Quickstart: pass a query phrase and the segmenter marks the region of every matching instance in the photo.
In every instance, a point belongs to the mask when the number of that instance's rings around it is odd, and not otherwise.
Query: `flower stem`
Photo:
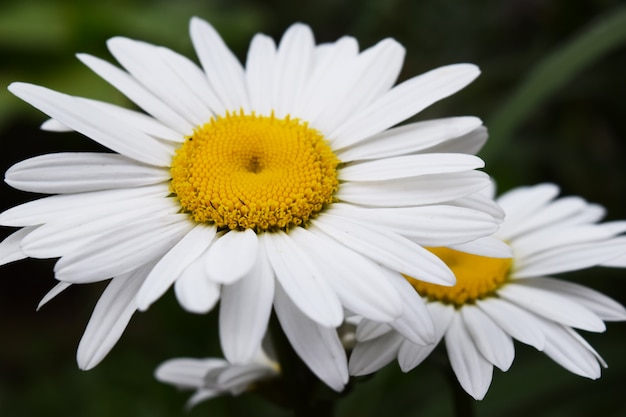
[[[447,382],[450,387],[453,398],[454,410],[454,417],[475,417],[474,399],[470,395],[466,393],[458,381],[449,361],[448,357],[441,344],[436,349],[431,356],[438,367],[442,371]]]

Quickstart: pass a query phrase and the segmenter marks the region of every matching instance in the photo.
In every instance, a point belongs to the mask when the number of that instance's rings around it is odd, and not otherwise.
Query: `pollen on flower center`
[[[465,253],[442,247],[440,248],[426,248],[437,256],[452,270],[456,277],[456,284],[450,287],[438,285],[421,281],[408,276],[404,276],[418,293],[432,301],[437,301],[459,307],[465,304],[471,304],[477,300],[491,296],[507,281],[513,258],[492,258]]]
[[[320,132],[310,127],[298,119],[262,116],[240,112],[218,117],[198,128],[193,133],[176,152],[171,165],[171,190],[177,197],[184,212],[188,212],[194,221],[212,223],[223,229],[252,229],[257,232],[271,230],[286,229],[304,224],[331,202],[338,188],[337,169],[339,161]]]

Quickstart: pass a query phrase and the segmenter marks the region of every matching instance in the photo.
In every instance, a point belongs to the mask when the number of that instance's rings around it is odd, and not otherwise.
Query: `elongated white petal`
[[[71,218],[64,218],[42,225],[24,238],[21,245],[24,253],[31,257],[38,258],[49,258],[60,257],[81,249],[104,234],[108,233],[113,229],[122,228],[128,224],[133,224],[148,219],[162,218],[175,213],[179,210],[177,206],[173,205],[170,199],[147,199],[126,210],[105,210],[100,216],[92,212]]]
[[[45,295],[39,303],[37,307],[37,311],[54,298],[66,289],[70,287],[72,284],[64,282],[61,282],[57,284],[47,293]]]
[[[456,313],[454,307],[435,302],[426,303],[426,305],[434,324],[435,335],[433,344],[427,345],[421,345],[413,343],[408,340],[404,340],[401,345],[398,352],[398,362],[403,372],[407,372],[419,365],[434,349],[439,343],[447,331],[453,318]]]
[[[460,384],[467,393],[477,400],[481,400],[485,395],[491,383],[493,371],[493,365],[480,354],[476,347],[463,323],[462,319],[459,314],[455,314],[448,331],[445,336],[445,341],[449,359],[453,370]]]
[[[164,167],[169,166],[173,153],[172,149],[139,130],[135,126],[124,124],[121,119],[109,114],[101,112],[89,104],[74,97],[42,87],[23,83],[14,83],[9,86],[9,90],[17,96],[55,119],[103,145],[121,154],[133,159],[147,164]]]
[[[589,242],[567,246],[544,252],[524,259],[524,263],[515,270],[511,277],[520,278],[538,276],[577,270],[599,265],[625,253],[626,247],[626,237],[621,236],[601,242]]]
[[[381,228],[373,226],[366,227],[348,220],[343,216],[338,216],[323,214],[312,222],[327,235],[348,247],[385,266],[390,269],[416,278],[441,285],[453,285],[456,281],[453,274],[443,261],[417,244],[397,234]]]
[[[217,382],[218,382],[219,386],[230,391],[233,395],[237,395],[244,391],[248,386],[261,379],[263,379],[275,374],[274,370],[266,365],[264,365],[253,363],[242,365],[232,365],[226,368],[219,374]]]
[[[578,303],[567,298],[567,297],[551,291],[526,285],[522,281],[515,283],[510,283],[498,290],[498,295],[536,314],[544,317],[549,320],[553,321],[576,328],[596,332],[601,332],[605,330],[604,322],[590,310]]]
[[[290,296],[286,294],[281,285],[277,285],[274,306],[278,319],[287,338],[290,342],[294,350],[315,375],[335,391],[342,391],[349,378],[345,351],[334,328],[325,327],[311,320],[290,300]]]
[[[392,330],[391,326],[387,323],[383,323],[365,319],[360,321],[358,324],[355,336],[356,340],[360,342],[374,339],[387,333]]]
[[[39,156],[25,160],[9,168],[5,175],[5,181],[13,187],[25,191],[54,194],[59,193],[74,193],[100,190],[143,186],[167,181],[170,177],[169,172],[161,168],[140,164],[120,155],[100,153],[58,153]]]
[[[202,359],[184,358],[176,358],[163,362],[155,371],[155,378],[160,381],[174,385],[183,388],[199,388],[204,386],[204,381],[206,376],[210,371],[228,366],[228,362],[226,360],[215,358]]]
[[[405,236],[423,246],[445,246],[461,244],[493,233],[498,227],[492,217],[478,211],[464,208],[444,205],[437,205],[418,207],[390,208],[362,208],[346,204],[336,203],[324,212],[356,222],[368,227],[372,224],[376,224],[387,229],[392,232]]]
[[[276,46],[272,38],[261,34],[256,34],[252,40],[248,52],[246,64],[246,81],[251,107],[258,114],[267,116],[271,114],[272,110],[273,73],[276,59]]]
[[[476,307],[468,304],[459,310],[464,324],[477,348],[483,357],[503,371],[507,371],[510,367],[514,358],[514,349],[511,337],[507,334],[486,314]]]
[[[219,283],[228,284],[234,283],[250,272],[257,260],[259,242],[256,234],[251,228],[244,231],[238,231],[232,230],[217,238],[216,242],[209,248],[205,260],[205,264],[207,276],[212,280]]]
[[[350,375],[359,376],[370,374],[379,370],[392,361],[397,355],[398,350],[404,339],[400,334],[393,332],[385,336],[363,342],[357,344],[350,355],[349,368]]]
[[[77,54],[78,58],[93,71],[121,92],[132,101],[145,111],[172,129],[184,136],[192,135],[193,131],[194,125],[188,121],[142,85],[129,74],[108,62],[87,54]]]
[[[484,237],[466,243],[455,245],[450,245],[449,248],[459,251],[481,256],[496,258],[512,258],[513,254],[511,247],[501,240],[494,237]]]
[[[248,274],[241,279],[230,285],[223,285],[222,290],[219,318],[220,341],[224,355],[231,363],[243,364],[251,361],[260,348],[263,336],[266,333],[274,297],[274,275],[263,247],[259,246],[255,264]]]
[[[122,37],[114,37],[107,41],[108,48],[112,54],[133,77],[138,80],[154,94],[174,109],[193,125],[202,125],[211,119],[212,112],[191,88],[185,82],[185,74],[179,74],[183,68],[179,69],[167,64],[164,54],[158,52],[166,48],[153,46],[145,42],[137,41]],[[205,79],[203,84],[209,84]]]
[[[480,190],[476,193],[453,200],[445,203],[448,205],[470,209],[482,212],[489,215],[495,219],[500,223],[504,220],[505,214],[503,210],[492,198],[490,190],[492,188],[491,183],[488,186]]]
[[[495,297],[491,297],[483,300],[477,300],[476,305],[482,310],[507,333],[512,337],[541,351],[545,345],[545,336],[540,325],[539,320],[534,314],[508,301]]]
[[[419,154],[415,155],[408,155],[376,160],[350,165],[339,170],[339,179],[345,181],[383,181],[414,177],[425,175],[458,172],[484,167],[484,163],[481,159],[472,155],[456,154]]]
[[[2,265],[26,258],[28,256],[21,250],[21,244],[22,240],[37,228],[35,227],[24,227],[14,232],[3,240],[0,244],[0,265]]]
[[[112,279],[103,293],[95,307],[86,329],[80,342],[77,353],[77,359],[79,367],[84,370],[92,369],[104,358],[116,343],[122,334],[136,309],[135,297],[152,265],[148,265]]]
[[[376,264],[342,245],[337,243],[318,231],[313,226],[309,231],[302,228],[296,228],[290,232],[290,236],[298,246],[304,249],[330,284],[338,296],[344,307],[358,315],[373,320],[385,322],[395,319],[402,313],[401,299],[395,288],[388,281],[388,274]]]
[[[598,379],[601,375],[601,369],[594,351],[585,344],[581,343],[579,339],[575,337],[564,327],[547,321],[542,322],[547,339],[543,352],[560,365],[571,372],[578,375],[592,379]]]
[[[190,24],[190,34],[195,50],[213,89],[226,108],[237,112],[240,108],[247,112],[250,108],[245,83],[244,69],[237,58],[226,45],[223,40],[214,28],[204,20],[193,17]]]
[[[343,319],[343,310],[340,300],[328,281],[302,247],[301,249],[285,232],[279,231],[271,234],[267,233],[260,235],[261,243],[265,247],[268,258],[277,279],[284,291],[298,308],[307,316],[323,326],[336,327],[340,325]]]
[[[201,314],[209,312],[215,305],[220,297],[221,285],[210,280],[206,275],[204,264],[203,255],[200,258],[193,262],[184,270],[176,281],[174,286],[176,298],[184,309],[190,312]]]
[[[145,310],[155,301],[165,293],[165,292],[191,263],[197,259],[211,244],[215,236],[217,230],[215,226],[207,226],[203,224],[199,224],[190,231],[170,250],[161,258],[149,274],[144,283],[137,296],[137,301],[138,309]]]
[[[54,119],[48,119],[47,121],[43,122],[40,126],[41,129],[45,131],[56,132],[70,132],[74,130],[72,129],[58,121]]]
[[[319,129],[325,134],[329,134],[337,129],[351,117],[391,88],[397,78],[401,68],[405,52],[404,47],[394,40],[388,38],[367,49],[357,56],[353,55],[358,47],[355,40],[349,39],[337,41],[334,48],[336,53],[342,53],[342,57],[335,59],[318,88],[311,92],[309,108],[306,114],[313,126]],[[332,96],[333,100],[329,101],[325,98]]]
[[[506,213],[507,223],[503,224],[496,235],[504,240],[508,240],[510,236],[509,228],[514,228],[526,218],[542,208],[557,196],[559,192],[559,187],[553,184],[546,183],[528,187],[519,187],[505,193],[498,197],[497,201]]]
[[[609,297],[599,292],[592,289],[575,283],[557,279],[544,277],[525,280],[523,285],[534,288],[541,288],[565,296],[569,299],[577,302],[593,312],[604,321],[621,321],[626,320],[626,309],[616,301]]]
[[[60,280],[75,283],[93,282],[126,273],[163,255],[170,249],[193,227],[186,215],[172,215],[138,222],[115,229],[108,233],[101,235],[99,239],[77,250],[62,257],[55,266],[56,277]]]
[[[452,138],[456,138],[466,134],[481,125],[481,120],[475,117],[452,117],[412,123],[389,129],[375,135],[366,140],[337,152],[340,159],[344,162],[385,158],[409,154],[433,147]]]
[[[273,99],[275,114],[279,117],[284,117],[294,109],[296,103],[300,99],[306,85],[306,80],[309,75],[313,56],[314,42],[313,33],[309,27],[299,22],[290,26],[282,37],[277,50],[274,77],[272,82],[273,88]]]
[[[454,137],[448,140],[427,148],[421,149],[418,153],[459,153],[475,155],[482,149],[488,138],[488,133],[487,128],[483,126],[479,126],[469,132],[457,137]]]
[[[488,177],[485,173],[476,171],[427,175],[411,178],[385,181],[369,182],[351,182],[343,183],[336,194],[337,198],[344,201],[366,206],[383,207],[402,207],[418,205],[435,204],[453,200],[471,194],[488,185]]]
[[[116,211],[124,210],[126,206],[153,198],[159,198],[164,199],[170,192],[167,185],[160,184],[155,186],[115,190],[108,190],[85,193],[52,196],[28,202],[12,208],[0,213],[0,224],[7,226],[29,226],[42,224],[62,218],[67,218],[71,219],[80,216],[84,219],[86,214],[111,210]]]
[[[435,102],[444,98],[460,90],[477,77],[480,72],[476,66],[468,64],[457,64],[439,68],[408,80],[390,90],[354,116],[329,135],[332,144],[335,149],[340,149],[352,145],[399,123],[414,115]]]

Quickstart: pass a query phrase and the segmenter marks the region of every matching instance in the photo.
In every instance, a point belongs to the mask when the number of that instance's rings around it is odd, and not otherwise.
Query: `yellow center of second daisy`
[[[189,213],[193,220],[200,223],[209,222],[222,229],[252,229],[256,231],[287,230],[291,227],[303,225],[331,202],[338,187],[337,168],[339,161],[321,133],[298,119],[240,113],[221,116],[196,129],[177,151],[171,165],[171,190],[177,197],[184,211]]]
[[[418,293],[432,301],[437,301],[459,307],[463,305],[473,303],[477,300],[491,296],[507,281],[513,258],[492,258],[465,253],[446,248],[428,248],[428,250],[443,260],[453,272],[457,280],[454,286],[442,286],[417,280],[411,277],[405,277]]]

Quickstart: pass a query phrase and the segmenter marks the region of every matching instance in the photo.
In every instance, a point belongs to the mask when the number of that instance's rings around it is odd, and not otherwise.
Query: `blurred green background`
[[[78,51],[111,59],[104,45],[109,36],[122,35],[162,44],[194,58],[187,22],[193,14],[209,20],[241,59],[253,34],[260,31],[278,38],[294,20],[311,24],[319,42],[332,41],[345,34],[356,36],[364,49],[385,37],[394,37],[408,49],[402,79],[451,62],[474,62],[482,68],[482,76],[467,89],[419,114],[416,119],[458,115],[477,115],[484,119],[492,135],[483,155],[501,190],[549,180],[560,184],[564,194],[577,194],[608,207],[610,219],[626,218],[626,80],[626,3],[618,0],[577,1],[497,0],[362,1],[350,0],[256,1],[252,0],[118,1],[0,1],[0,86],[19,80],[45,85],[58,90],[127,105],[123,97],[73,58]],[[100,366],[89,372],[78,371],[74,357],[80,336],[103,286],[96,284],[71,288],[37,313],[35,308],[40,298],[53,286],[52,261],[26,260],[1,267],[0,305],[0,417],[81,416],[97,417],[287,415],[252,393],[205,402],[187,413],[182,409],[188,395],[153,380],[152,371],[163,360],[177,356],[220,356],[214,313],[203,317],[182,312],[170,293],[145,313],[136,314],[122,339]],[[626,369],[626,324],[609,322],[607,334],[584,334],[610,364],[599,381],[590,381],[570,374],[541,354],[518,343],[515,364],[507,374],[495,370],[494,381],[484,401],[475,403],[476,416],[626,416]],[[405,375],[394,364],[372,378],[357,382],[339,403],[338,416],[448,416],[453,412],[450,386],[434,364],[428,363]],[[1,88],[0,97],[1,172],[24,158],[55,151],[99,149],[95,144],[77,134],[40,132],[38,126],[46,117]],[[626,302],[626,271],[597,269],[567,276]],[[36,197],[2,185],[1,210]]]

